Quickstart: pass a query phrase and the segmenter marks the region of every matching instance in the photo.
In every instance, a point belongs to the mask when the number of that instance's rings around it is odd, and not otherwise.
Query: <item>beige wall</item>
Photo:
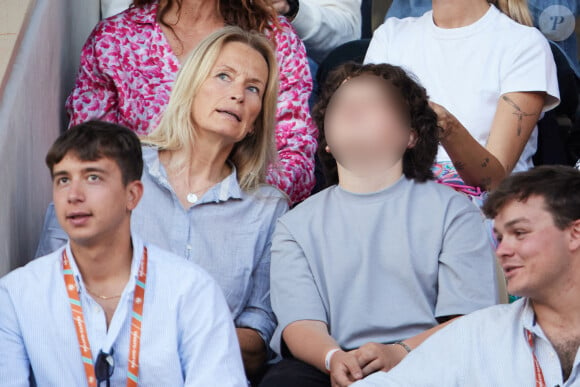
[[[45,209],[50,200],[50,179],[44,163],[44,157],[50,145],[58,135],[64,120],[63,103],[74,81],[80,48],[99,16],[98,0],[37,0],[13,62],[4,91],[0,98],[0,276],[33,258],[42,224]]]

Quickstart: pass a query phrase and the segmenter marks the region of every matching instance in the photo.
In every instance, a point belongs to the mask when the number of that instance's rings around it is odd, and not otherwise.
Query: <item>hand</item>
[[[429,105],[434,111],[437,115],[438,119],[438,124],[440,128],[439,136],[439,140],[442,141],[448,137],[452,132],[456,125],[461,125],[455,116],[449,112],[446,108],[434,102],[429,101]]]
[[[359,365],[355,350],[347,352],[341,350],[336,352],[335,352],[330,361],[330,375],[332,387],[343,387],[348,386],[358,380],[362,379],[363,373]]]
[[[271,4],[276,11],[281,15],[285,15],[289,13],[290,9],[290,6],[287,0],[271,0]]]
[[[359,367],[361,367],[364,378],[365,377],[378,371],[389,371],[394,367],[407,355],[407,351],[400,345],[372,343],[368,343],[355,350]]]

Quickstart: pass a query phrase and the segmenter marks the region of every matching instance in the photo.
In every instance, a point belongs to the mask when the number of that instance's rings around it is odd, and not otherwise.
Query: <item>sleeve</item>
[[[445,221],[442,247],[439,257],[438,284],[438,294],[435,309],[435,317],[467,314],[479,309],[496,304],[498,300],[497,281],[495,267],[495,258],[486,227],[492,227],[485,219],[477,207],[466,198],[455,193],[448,206]]]
[[[5,286],[0,281],[0,379],[2,387],[20,387],[29,386],[30,369],[30,365],[12,300]]]
[[[264,230],[264,235],[268,235],[258,263],[252,274],[251,281],[252,290],[248,302],[240,315],[236,318],[235,323],[236,327],[250,328],[256,330],[264,341],[267,349],[276,325],[276,318],[272,310],[270,299],[270,276],[271,254],[272,235],[277,219],[288,210],[288,206],[285,200],[281,199],[271,217],[271,221],[269,225],[269,229]]]
[[[35,257],[38,258],[46,255],[56,250],[66,244],[68,240],[68,236],[61,227],[57,220],[53,203],[50,203],[47,209],[41,234]]]
[[[117,14],[128,8],[132,4],[132,0],[101,0],[101,15],[103,19]]]
[[[512,92],[530,92],[534,91],[545,92],[547,94],[543,112],[549,111],[554,108],[559,104],[560,98],[555,61],[549,43],[540,32],[532,28],[526,29],[527,34],[520,40],[522,43],[515,46],[510,46],[505,62],[501,69],[501,84],[500,89],[501,95]],[[527,45],[523,43],[527,41]]]
[[[356,383],[352,384],[352,387],[398,387],[415,386],[428,387],[451,386],[462,386],[469,385],[465,376],[468,369],[464,364],[473,358],[473,346],[467,345],[465,337],[460,330],[453,327],[461,321],[456,321],[433,335],[411,352],[395,367],[388,372],[377,372]]]
[[[97,25],[82,48],[79,71],[73,90],[67,99],[65,107],[70,120],[69,127],[79,124],[91,119],[98,119],[111,122],[118,122],[118,95],[114,81],[107,73],[108,68],[118,63],[118,59],[113,57],[113,51],[105,33],[107,20]]]
[[[239,345],[229,309],[219,287],[207,274],[196,276],[195,286],[191,287],[189,293],[184,295],[179,302],[178,316],[180,336],[179,349],[185,383],[184,386],[205,386],[248,387],[243,366]]]
[[[266,181],[287,193],[293,203],[298,202],[308,197],[314,185],[314,156],[317,146],[317,129],[310,115],[308,101],[312,88],[312,80],[303,44],[285,19],[280,19],[281,31],[275,32],[277,48],[276,54],[279,65],[280,75],[280,84],[277,108],[276,142],[279,162],[277,166],[271,167]]]
[[[388,63],[387,48],[389,47],[388,40],[388,32],[387,23],[391,22],[389,20],[376,29],[371,40],[365,56],[364,63],[367,64],[375,64]]]
[[[308,261],[301,247],[291,234],[283,222],[279,221],[275,230],[272,243],[271,288],[271,297],[273,310],[278,320],[278,325],[272,341],[272,348],[279,354],[283,330],[292,322],[303,320],[314,320],[328,323],[327,313]]]
[[[303,41],[307,49],[309,55],[319,63],[323,60],[330,51],[341,44],[360,38],[361,34],[361,0],[304,0],[300,2],[299,11],[292,23],[298,34]]]

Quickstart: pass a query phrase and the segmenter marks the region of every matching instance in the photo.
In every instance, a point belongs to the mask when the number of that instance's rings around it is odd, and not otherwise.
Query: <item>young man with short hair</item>
[[[460,318],[428,339],[389,373],[377,373],[354,385],[358,387],[395,386],[579,386],[580,380],[578,348],[580,344],[580,171],[565,166],[544,166],[508,177],[488,198],[483,208],[487,216],[494,219],[498,242],[497,255],[506,276],[508,292],[524,297],[512,304],[491,307]]]
[[[229,310],[221,292],[209,275],[193,264],[140,240],[130,229],[131,212],[138,204],[143,192],[140,180],[143,164],[139,139],[129,130],[114,124],[93,121],[76,126],[59,137],[48,153],[46,161],[52,175],[54,204],[59,223],[69,236],[69,244],[8,274],[0,280],[0,383],[4,386],[27,386],[33,379],[38,386],[100,386],[103,381],[106,386],[166,385],[171,386],[246,386],[240,352]]]

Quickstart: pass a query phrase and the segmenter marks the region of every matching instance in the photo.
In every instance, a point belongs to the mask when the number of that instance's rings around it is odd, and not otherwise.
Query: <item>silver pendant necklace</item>
[[[190,204],[195,204],[199,199],[197,195],[195,193],[191,192],[187,194],[186,199]]]

